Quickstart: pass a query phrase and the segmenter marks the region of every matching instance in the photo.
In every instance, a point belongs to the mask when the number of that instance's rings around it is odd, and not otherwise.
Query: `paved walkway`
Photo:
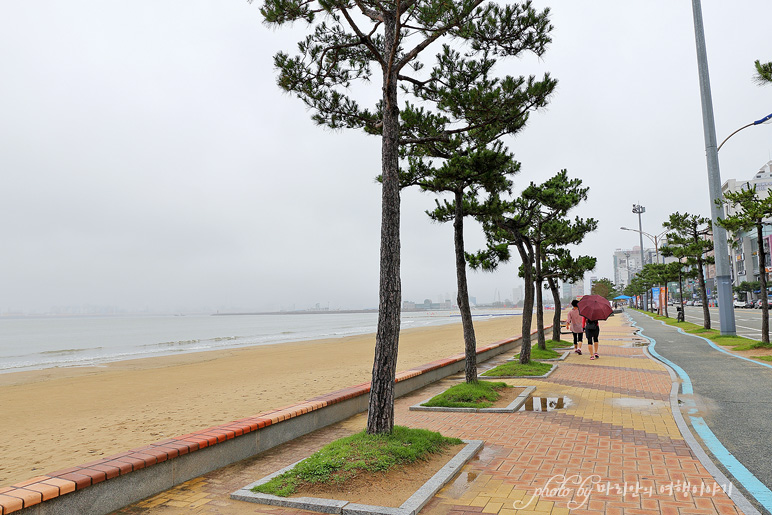
[[[626,317],[617,315],[601,325],[600,359],[591,361],[587,353],[581,356],[572,353],[548,379],[508,379],[512,385],[536,385],[535,397],[564,399],[565,408],[552,411],[523,411],[512,414],[485,414],[410,412],[408,407],[437,393],[458,377],[436,383],[397,400],[395,411],[398,424],[440,431],[444,435],[485,441],[485,449],[421,511],[422,515],[477,515],[487,513],[504,515],[553,514],[731,514],[742,513],[695,457],[679,431],[670,408],[671,377],[663,365],[647,356]],[[364,413],[276,448],[268,452],[201,477],[119,511],[123,514],[146,513],[193,513],[294,515],[298,510],[276,508],[231,500],[228,494],[280,468],[297,461],[336,438],[361,430],[366,424]]]

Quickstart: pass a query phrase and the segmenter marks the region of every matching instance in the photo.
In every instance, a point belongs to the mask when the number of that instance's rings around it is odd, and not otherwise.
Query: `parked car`
[[[693,306],[702,306],[703,304],[701,300],[696,300],[693,302]]]
[[[746,302],[742,300],[734,300],[733,302],[733,306],[736,308],[745,308],[746,306]]]

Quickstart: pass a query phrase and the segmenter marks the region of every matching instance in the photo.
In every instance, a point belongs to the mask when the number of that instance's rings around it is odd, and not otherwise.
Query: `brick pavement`
[[[523,411],[512,414],[411,412],[408,407],[446,388],[449,380],[436,383],[397,400],[395,408],[397,424],[440,431],[443,435],[485,440],[485,449],[421,511],[422,515],[478,515],[482,513],[503,515],[624,514],[742,514],[691,452],[680,433],[670,410],[669,395],[672,380],[662,364],[646,357],[623,316],[615,316],[601,326],[600,360],[573,354],[547,379],[507,379],[510,384],[537,386],[534,397],[566,398],[565,408],[548,412]],[[122,514],[149,513],[239,514],[250,513],[293,515],[300,510],[267,507],[229,499],[230,492],[304,457],[336,438],[361,430],[365,426],[366,416],[362,414],[288,443],[260,455],[206,475],[118,511]]]

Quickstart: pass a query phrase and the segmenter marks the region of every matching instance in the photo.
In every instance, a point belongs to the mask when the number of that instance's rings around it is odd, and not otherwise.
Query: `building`
[[[640,246],[635,246],[631,249],[616,249],[613,256],[614,274],[614,284],[622,289],[628,286],[633,277],[640,271],[645,264],[657,263],[657,252],[654,248],[644,249],[643,257],[645,262],[641,263],[641,255]]]
[[[584,281],[585,280],[581,279],[571,284],[571,289],[570,296],[573,300],[573,298],[578,298],[585,295],[585,290]]]
[[[517,305],[517,304],[522,302],[524,299],[524,287],[522,286],[517,286],[513,288],[513,304]]]
[[[561,295],[561,299],[562,301],[569,300],[573,298],[572,291],[572,284],[568,282],[563,282],[562,284]]]
[[[766,273],[772,272],[769,250],[772,242],[772,227],[766,225],[763,229],[761,242],[758,241],[758,237],[755,229],[734,235],[728,234],[729,247],[733,285],[736,286],[743,282],[750,282],[759,281],[762,268]],[[759,197],[763,198],[769,195],[772,184],[772,161],[769,161],[756,172],[751,180],[744,180],[728,179],[722,186],[722,193],[739,191],[755,187]],[[759,262],[759,248],[762,244],[766,254],[766,262],[761,268]],[[724,209],[725,215],[730,216],[737,212],[733,207],[725,205]],[[770,218],[768,222],[772,223]]]

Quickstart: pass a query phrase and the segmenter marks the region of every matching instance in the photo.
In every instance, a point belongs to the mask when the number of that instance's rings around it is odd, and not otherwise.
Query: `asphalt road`
[[[737,335],[758,340],[761,340],[761,320],[762,310],[758,309],[740,308],[734,308]],[[697,307],[685,306],[685,319],[686,321],[702,325],[703,321],[703,307]],[[711,327],[715,329],[720,329],[718,308],[709,308],[711,320]],[[675,306],[668,306],[669,314],[671,317],[675,317]],[[772,315],[772,308],[769,313]]]
[[[694,396],[679,394],[679,400],[697,409],[690,414],[694,416],[701,416],[718,439],[750,472],[768,488],[772,490],[772,369],[759,364],[736,358],[713,348],[710,344],[699,338],[678,333],[676,329],[653,320],[640,313],[628,312],[647,336],[656,340],[655,349],[657,353],[681,367],[690,377],[694,391]],[[757,320],[760,328],[760,311],[738,309],[737,318],[738,324],[741,320],[752,330]],[[686,308],[687,321],[695,321],[693,317],[701,318],[701,308]],[[718,312],[712,308],[711,318],[715,317],[717,327]],[[683,414],[689,422],[688,411]],[[766,510],[757,505],[762,512]]]

